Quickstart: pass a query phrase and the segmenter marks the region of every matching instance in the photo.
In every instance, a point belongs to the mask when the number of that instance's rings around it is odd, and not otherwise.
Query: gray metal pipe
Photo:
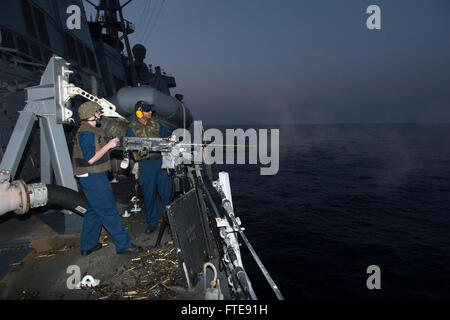
[[[14,185],[12,185],[8,182],[9,183],[2,183],[0,186],[0,216],[8,212],[18,210],[22,202],[22,196],[20,191],[18,187]]]
[[[10,182],[10,172],[6,170],[2,170],[0,173],[0,216],[8,212],[13,211],[17,214],[23,214],[29,211],[29,209],[46,205],[47,201],[47,189],[44,183],[36,183],[27,185],[24,181],[18,180]]]
[[[87,210],[87,201],[82,193],[77,192],[71,189],[55,185],[47,185],[43,183],[39,183],[27,184],[20,180],[10,182],[10,172],[3,169],[0,173],[0,216],[9,212],[13,211],[17,214],[23,214],[34,208],[41,207],[47,205],[56,205],[77,213],[84,214]]]

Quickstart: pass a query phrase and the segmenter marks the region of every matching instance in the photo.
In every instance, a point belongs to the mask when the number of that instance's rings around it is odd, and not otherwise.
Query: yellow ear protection
[[[139,101],[137,104],[138,111],[137,109],[136,112],[136,117],[140,119],[144,117],[143,112],[146,112],[153,111],[153,105],[151,105],[143,101]],[[142,110],[139,110],[140,109]]]

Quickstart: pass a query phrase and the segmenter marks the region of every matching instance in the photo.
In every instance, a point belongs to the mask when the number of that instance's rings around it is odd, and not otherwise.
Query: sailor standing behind
[[[88,200],[88,208],[84,216],[81,239],[81,255],[85,256],[103,247],[98,241],[103,226],[111,235],[118,254],[125,253],[136,253],[143,252],[142,248],[132,244],[129,236],[123,225],[117,209],[111,185],[107,176],[107,171],[111,169],[111,164],[108,152],[111,149],[116,147],[119,139],[115,138],[107,142],[104,131],[100,128],[101,108],[98,104],[89,101],[83,104],[79,108],[79,115],[81,123],[74,140],[73,156],[72,161],[75,176],[79,177],[83,192]]]
[[[172,191],[172,182],[171,178],[166,171],[161,169],[162,163],[162,158],[160,153],[150,153],[145,156],[141,156],[138,152],[133,152],[133,156],[138,163],[138,182],[142,191],[147,214],[146,220],[148,225],[145,231],[146,234],[150,234],[157,230],[159,216],[156,201],[156,192],[157,190],[161,198],[162,206],[162,216],[164,217],[166,213],[166,207],[170,199]],[[167,138],[169,134],[166,128],[162,125],[160,121],[152,117],[154,105],[143,101],[138,101],[135,106],[136,118],[129,125],[126,132],[126,136],[146,138]]]

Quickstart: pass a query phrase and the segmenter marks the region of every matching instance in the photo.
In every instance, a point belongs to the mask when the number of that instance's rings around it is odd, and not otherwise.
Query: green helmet
[[[90,101],[84,103],[79,107],[78,112],[80,120],[85,120],[93,116],[94,116],[97,111],[101,111],[102,109],[100,105],[94,102]]]

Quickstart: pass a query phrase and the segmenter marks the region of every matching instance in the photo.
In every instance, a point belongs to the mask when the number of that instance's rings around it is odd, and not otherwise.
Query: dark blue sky
[[[182,93],[195,118],[204,120],[205,124],[345,123],[350,122],[450,122],[450,0],[412,1],[308,0],[135,0],[124,9],[125,18],[135,23],[137,31],[129,37],[133,45],[140,40],[148,49],[146,62],[158,65],[176,77],[177,87],[171,93]],[[374,3],[381,8],[381,30],[368,30],[366,26],[366,8]]]

